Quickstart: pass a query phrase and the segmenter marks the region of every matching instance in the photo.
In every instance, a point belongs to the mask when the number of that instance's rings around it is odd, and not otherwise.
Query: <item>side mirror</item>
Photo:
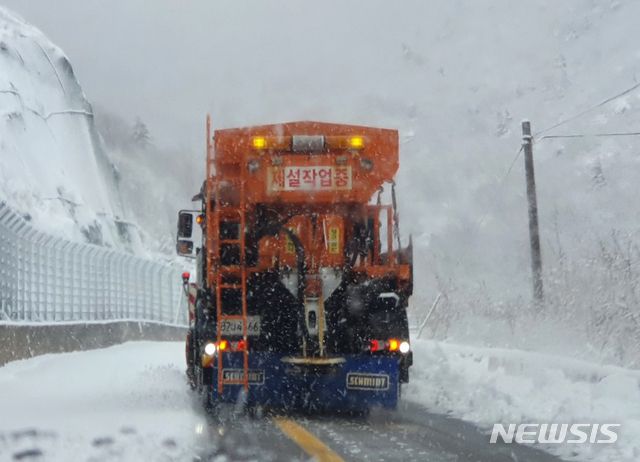
[[[200,211],[188,210],[181,210],[179,213],[177,228],[177,243],[176,248],[178,255],[188,257],[194,258],[195,242],[200,242],[202,238],[202,233],[201,226],[194,226],[194,222],[200,223],[199,217],[201,213]]]
[[[194,244],[192,241],[188,240],[179,240],[177,241],[176,250],[178,254],[178,255],[185,256],[192,256],[193,254],[193,250]]]
[[[178,239],[182,238],[191,239],[193,232],[193,218],[194,214],[190,211],[179,211],[178,228]]]

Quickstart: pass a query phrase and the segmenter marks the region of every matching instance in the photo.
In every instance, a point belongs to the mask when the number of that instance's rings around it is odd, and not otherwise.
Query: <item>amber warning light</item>
[[[296,152],[320,152],[326,150],[360,150],[365,148],[365,141],[364,137],[358,135],[336,136],[310,135],[294,135],[292,136],[257,136],[252,138],[252,147],[256,150],[276,150]]]

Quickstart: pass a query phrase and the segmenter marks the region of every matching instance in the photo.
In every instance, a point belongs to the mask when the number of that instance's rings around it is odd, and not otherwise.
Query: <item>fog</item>
[[[521,157],[506,174],[521,144],[520,120],[531,119],[534,133],[574,115],[635,84],[640,64],[635,46],[640,35],[634,21],[640,10],[634,1],[548,0],[525,3],[508,0],[478,2],[445,0],[393,2],[373,1],[323,2],[261,1],[236,2],[143,0],[80,1],[4,0],[5,4],[40,28],[67,53],[90,101],[132,123],[138,116],[148,125],[154,144],[181,155],[192,174],[181,177],[184,198],[170,198],[170,213],[190,200],[186,192],[204,173],[204,114],[211,112],[215,128],[300,120],[316,120],[397,128],[401,136],[401,168],[398,176],[401,228],[405,242],[409,233],[415,237],[417,290],[413,305],[415,318],[419,320],[441,290],[458,295],[457,304],[441,318],[434,335],[455,335],[442,327],[471,313],[499,317],[515,339],[521,332],[513,328],[514,310],[525,311],[531,297],[527,218]],[[608,270],[583,270],[605,259],[612,272],[619,259],[636,261],[638,162],[635,138],[539,140],[535,148],[545,278],[556,307],[543,314],[554,316],[571,306],[582,320],[586,304],[617,306],[616,297],[627,291],[626,301],[635,299],[635,282],[605,279]],[[552,132],[582,134],[630,130],[637,125],[640,92],[634,91]],[[170,176],[155,186],[173,192]],[[457,336],[468,338],[474,329],[473,321]],[[609,292],[597,288],[624,284]],[[590,336],[587,325],[579,335]]]
[[[225,2],[146,0],[118,0],[106,2],[9,0],[4,2],[42,30],[70,56],[78,76],[91,100],[119,113],[141,115],[161,142],[201,148],[204,114],[210,110],[220,126],[289,120],[301,117],[367,123],[379,122],[374,115],[364,118],[356,114],[368,101],[362,97],[370,90],[375,98],[407,93],[397,85],[406,80],[406,67],[403,63],[403,42],[422,35],[421,16],[428,12],[416,1],[400,9],[385,2],[318,2],[303,5],[296,2],[249,2],[241,6]],[[395,34],[406,27],[404,34]]]

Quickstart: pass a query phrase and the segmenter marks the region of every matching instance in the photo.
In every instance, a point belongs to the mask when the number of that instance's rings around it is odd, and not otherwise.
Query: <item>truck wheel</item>
[[[210,386],[213,382],[213,375],[214,369],[209,367],[205,368],[202,368],[201,372],[202,376],[202,385],[205,386]]]
[[[212,400],[211,387],[210,385],[204,387],[202,396],[202,400],[203,408],[205,412],[208,416],[215,416],[219,414],[221,403],[219,400]]]
[[[246,407],[246,412],[248,417],[253,420],[258,420],[262,419],[265,413],[265,410],[263,406],[259,405],[250,405]]]
[[[200,391],[201,395],[202,405],[206,413],[210,413],[212,406],[211,391],[210,386],[202,386]]]
[[[187,334],[186,341],[186,372],[188,383],[191,389],[191,390],[195,390],[197,386],[195,366],[195,362],[196,358],[193,331],[190,329]]]
[[[187,367],[186,372],[188,384],[191,390],[194,391],[197,389],[197,385],[195,373],[193,367]]]
[[[357,408],[355,409],[351,409],[348,413],[349,416],[355,419],[365,419],[370,416],[371,409],[369,408]]]
[[[399,372],[399,383],[403,384],[409,382],[409,366],[402,363]]]

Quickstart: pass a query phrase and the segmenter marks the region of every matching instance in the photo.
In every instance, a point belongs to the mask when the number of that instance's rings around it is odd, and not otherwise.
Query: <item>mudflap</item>
[[[240,399],[248,406],[257,406],[328,411],[366,411],[378,407],[396,409],[399,395],[399,362],[397,357],[380,357],[344,355],[345,362],[333,366],[310,369],[293,365],[282,361],[285,355],[262,353],[250,353],[249,358],[249,392],[245,395],[243,385],[224,385],[222,395],[218,389],[218,369],[214,369],[210,390],[212,402],[236,402]],[[227,354],[224,358],[223,375],[230,380],[243,378],[242,355]]]

